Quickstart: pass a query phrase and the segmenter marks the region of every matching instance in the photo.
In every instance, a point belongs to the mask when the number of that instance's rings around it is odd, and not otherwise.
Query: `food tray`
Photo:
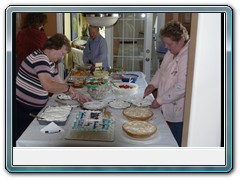
[[[72,107],[70,106],[48,106],[39,116],[44,118],[48,116],[52,118],[50,119],[53,119],[53,117],[50,116],[52,115],[56,113],[57,115],[62,117],[63,119],[63,120],[47,120],[47,118],[43,119],[37,119],[37,121],[38,121],[40,125],[47,125],[52,122],[53,122],[58,125],[60,126],[64,126],[66,123],[72,109]],[[62,112],[61,113],[61,114],[58,113]],[[65,108],[65,113],[64,111]],[[52,108],[52,112],[51,110]]]

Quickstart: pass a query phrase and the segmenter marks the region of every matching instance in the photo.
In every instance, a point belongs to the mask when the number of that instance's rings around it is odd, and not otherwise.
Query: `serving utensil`
[[[29,113],[29,116],[33,117],[37,119],[45,119],[41,117],[31,113]]]
[[[113,85],[114,86],[117,88],[120,88],[112,81],[110,81]]]
[[[129,84],[133,82],[133,80],[130,76],[129,80]]]
[[[56,102],[63,105],[68,105],[68,104],[58,99],[55,99],[55,103]]]

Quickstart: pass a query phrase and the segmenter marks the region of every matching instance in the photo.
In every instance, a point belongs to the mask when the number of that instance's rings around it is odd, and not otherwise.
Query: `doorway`
[[[159,36],[159,30],[163,27],[165,23],[173,19],[177,20],[183,23],[188,29],[190,32],[191,18],[191,13],[122,13],[121,16],[110,32],[112,32],[112,36],[108,37],[113,39],[109,42],[111,42],[112,52],[110,55],[110,60],[113,60],[110,63],[113,68],[122,68],[126,71],[139,71],[143,72],[146,76],[147,83],[149,82],[159,67],[166,51],[163,44],[161,44],[161,40]]]

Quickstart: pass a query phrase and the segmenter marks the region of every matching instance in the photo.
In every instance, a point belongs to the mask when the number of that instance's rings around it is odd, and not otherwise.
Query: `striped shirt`
[[[48,57],[41,50],[37,50],[28,56],[26,58],[22,63],[19,69],[18,74],[16,80],[16,100],[28,106],[39,108],[45,106],[47,101],[48,101],[48,92],[45,90],[43,88],[38,77],[38,74],[43,73],[48,73],[53,77],[57,75],[58,73],[54,63],[50,61]]]

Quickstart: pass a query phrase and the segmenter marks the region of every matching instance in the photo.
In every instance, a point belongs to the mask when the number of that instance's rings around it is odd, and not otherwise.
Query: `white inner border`
[[[180,166],[186,165],[193,166],[191,165],[204,166],[212,165],[215,166],[225,166],[225,148],[158,148],[144,148],[140,147],[134,148],[88,148],[84,147],[76,148],[21,148],[13,148],[13,166],[17,165],[28,166],[38,165],[42,166],[51,165],[51,166],[58,165],[71,165],[113,165],[149,165],[147,166],[156,165],[182,165]]]

